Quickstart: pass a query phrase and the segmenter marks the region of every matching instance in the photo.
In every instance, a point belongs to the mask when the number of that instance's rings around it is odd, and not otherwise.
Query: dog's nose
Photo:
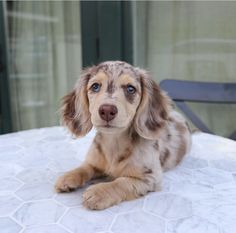
[[[114,119],[116,116],[118,112],[118,110],[116,106],[107,104],[103,104],[105,105],[100,106],[99,110],[99,114],[102,119],[108,122]]]

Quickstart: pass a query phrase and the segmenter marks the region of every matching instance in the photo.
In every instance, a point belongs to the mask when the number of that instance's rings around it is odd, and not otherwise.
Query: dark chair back
[[[160,86],[162,90],[166,91],[183,113],[186,115],[197,128],[204,132],[214,134],[202,121],[188,106],[184,101],[191,102],[213,103],[226,104],[236,104],[236,83],[224,83],[202,82],[191,81],[175,80],[168,79],[161,81]],[[236,130],[228,137],[236,141]]]

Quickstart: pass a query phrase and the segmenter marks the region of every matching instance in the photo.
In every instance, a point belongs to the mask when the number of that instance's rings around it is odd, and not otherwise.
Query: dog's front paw
[[[56,181],[55,188],[56,192],[60,193],[61,192],[70,192],[76,189],[81,186],[83,186],[86,181],[83,177],[83,176],[77,173],[70,172],[58,178],[57,183]]]
[[[109,207],[115,204],[117,204],[122,201],[121,200],[118,196],[117,194],[112,195],[112,190],[110,190],[109,183],[103,184],[105,183],[101,183],[89,187],[84,193],[83,196],[83,205],[87,208],[95,210],[101,210]]]

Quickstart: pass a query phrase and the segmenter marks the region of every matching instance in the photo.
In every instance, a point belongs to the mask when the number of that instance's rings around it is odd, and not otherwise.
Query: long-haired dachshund
[[[64,124],[75,136],[80,137],[86,135],[95,126],[97,133],[89,150],[86,159],[81,166],[67,173],[63,176],[59,178],[55,186],[57,192],[68,192],[80,187],[93,178],[105,175],[112,177],[112,181],[93,185],[86,190],[83,195],[83,203],[85,207],[92,209],[103,209],[124,201],[134,199],[144,195],[150,191],[160,190],[163,171],[173,168],[179,163],[190,148],[191,140],[191,135],[185,120],[180,114],[173,110],[172,104],[170,99],[149,76],[145,70],[130,65],[124,62],[116,61],[109,61],[89,68],[85,70],[72,91],[64,97],[62,109],[62,119]]]

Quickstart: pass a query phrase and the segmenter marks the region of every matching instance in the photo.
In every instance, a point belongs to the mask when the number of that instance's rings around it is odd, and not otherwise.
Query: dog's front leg
[[[106,164],[105,163],[103,157],[100,152],[96,149],[96,147],[93,142],[90,148],[86,157],[86,159],[82,165],[80,167],[68,172],[64,175],[58,178],[58,179],[55,185],[55,190],[58,192],[69,192],[74,190],[77,188],[82,187],[85,183],[89,181],[93,178],[99,177],[99,176],[103,175],[103,169],[102,165]],[[100,161],[101,165],[98,161]]]
[[[55,185],[55,190],[58,192],[69,192],[74,190],[77,188],[81,187],[88,181],[97,176],[101,175],[101,173],[91,165],[85,161],[80,167],[68,172],[64,175],[58,178],[58,179]]]
[[[127,177],[120,177],[109,183],[102,183],[94,185],[90,187],[84,192],[83,197],[84,201],[83,202],[84,206],[90,209],[104,209],[116,204],[120,203],[121,201],[134,199],[144,195],[150,191],[155,191],[157,185],[152,181],[146,179],[142,180],[137,178]]]

